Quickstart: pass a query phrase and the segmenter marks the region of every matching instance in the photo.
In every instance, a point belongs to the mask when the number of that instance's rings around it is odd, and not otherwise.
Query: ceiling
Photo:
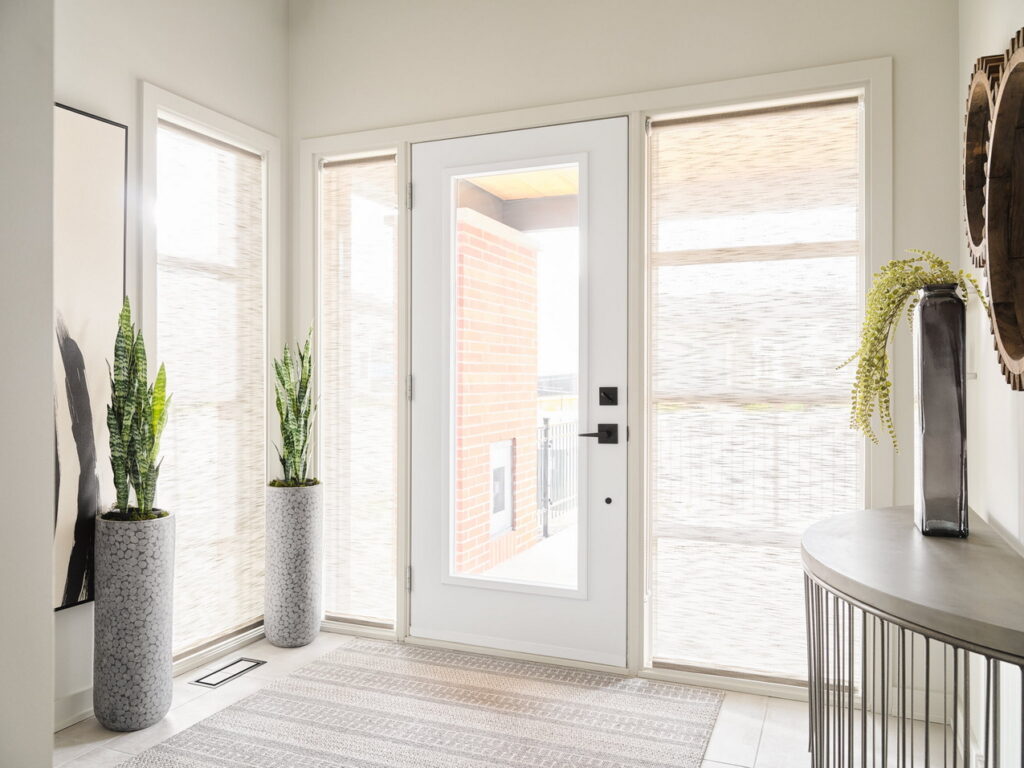
[[[579,180],[578,165],[571,165],[480,176],[474,176],[465,180],[504,201],[572,195],[579,194]]]

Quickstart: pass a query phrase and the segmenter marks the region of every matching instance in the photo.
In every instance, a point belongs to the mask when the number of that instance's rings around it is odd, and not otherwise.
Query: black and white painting
[[[93,600],[93,543],[95,514],[111,505],[113,492],[106,423],[109,383],[106,360],[111,357],[124,288],[126,164],[127,127],[58,104],[54,113],[54,376],[56,483],[54,534],[54,605],[57,610]]]

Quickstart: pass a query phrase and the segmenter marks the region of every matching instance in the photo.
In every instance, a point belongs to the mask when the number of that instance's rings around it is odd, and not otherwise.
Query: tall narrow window
[[[321,371],[320,380],[321,428],[319,473],[325,488],[326,579],[325,608],[328,617],[391,626],[395,616],[395,524],[397,513],[397,167],[394,156],[325,163],[321,173]]]
[[[162,120],[157,135],[156,287],[157,299],[157,357],[167,365],[169,389],[173,392],[172,410],[162,445],[163,460],[157,502],[177,515],[176,536],[174,650],[179,655],[258,622],[262,616],[264,561],[265,407],[264,275],[265,265],[264,162],[261,156]]]
[[[654,664],[668,663],[785,679],[806,679],[799,536],[811,522],[862,506],[864,478],[861,439],[847,427],[851,368],[836,369],[856,348],[862,243],[859,104],[852,100],[653,124],[650,140],[651,195],[650,500],[652,511]]]

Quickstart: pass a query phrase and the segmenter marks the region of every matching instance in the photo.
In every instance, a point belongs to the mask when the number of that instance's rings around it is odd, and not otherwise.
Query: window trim
[[[295,173],[298,192],[293,202],[291,323],[296,328],[306,327],[316,315],[316,170],[321,160],[393,152],[399,160],[399,196],[408,188],[411,143],[626,115],[629,119],[629,362],[628,379],[631,392],[646,392],[647,287],[646,132],[648,120],[808,101],[845,91],[863,95],[863,136],[865,280],[891,258],[893,233],[893,137],[892,58],[879,58],[617,96],[299,140]],[[649,588],[646,560],[646,403],[641,395],[629,399],[628,418],[632,433],[628,448],[628,666],[608,670],[645,677],[707,685],[738,691],[807,699],[804,687],[652,668],[647,623]],[[397,525],[396,638],[401,642],[451,647],[408,636],[409,597],[404,578],[409,561],[409,403],[402,397],[399,416],[399,517]],[[399,378],[404,379],[410,372],[409,325],[410,211],[400,202],[399,237]],[[883,443],[865,453],[866,507],[891,506],[894,494],[894,451]],[[911,359],[897,349],[894,358],[894,375],[907,381]],[[546,660],[526,654],[492,652],[496,655]],[[909,407],[909,391],[903,388],[895,395]],[[596,666],[564,662],[584,669]],[[334,623],[335,631],[350,631]]]
[[[185,129],[262,157],[264,166],[264,228],[263,281],[264,388],[262,394],[265,419],[264,481],[269,480],[276,458],[271,437],[278,428],[277,414],[267,390],[271,382],[273,353],[282,347],[287,293],[283,277],[282,246],[283,241],[282,170],[281,144],[278,138],[144,81],[141,85],[140,121],[139,218],[139,259],[127,261],[126,290],[133,303],[138,325],[146,336],[150,360],[160,360],[156,331],[157,277],[156,223],[154,213],[157,182],[157,140],[160,121],[172,122]],[[193,650],[175,661],[176,669],[189,669],[196,660],[208,657],[206,646],[228,647],[239,630],[235,628],[223,636]]]
[[[281,142],[277,137],[146,82],[142,82],[141,116],[140,225],[140,255],[134,275],[130,269],[127,278],[127,288],[149,345],[151,359],[159,359],[156,328],[157,285],[156,223],[153,215],[157,180],[156,149],[158,122],[164,120],[263,157],[265,169],[264,187],[264,322],[265,358],[263,399],[266,422],[265,480],[269,480],[276,460],[271,437],[277,430],[277,414],[268,395],[273,356],[284,344],[287,292],[282,259],[283,227]]]

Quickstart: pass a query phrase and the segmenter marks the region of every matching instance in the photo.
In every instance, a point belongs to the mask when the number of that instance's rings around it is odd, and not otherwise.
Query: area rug
[[[699,768],[723,697],[718,691],[534,663],[355,638],[351,642],[126,762],[132,768],[191,768],[252,766],[258,768],[555,768]]]

